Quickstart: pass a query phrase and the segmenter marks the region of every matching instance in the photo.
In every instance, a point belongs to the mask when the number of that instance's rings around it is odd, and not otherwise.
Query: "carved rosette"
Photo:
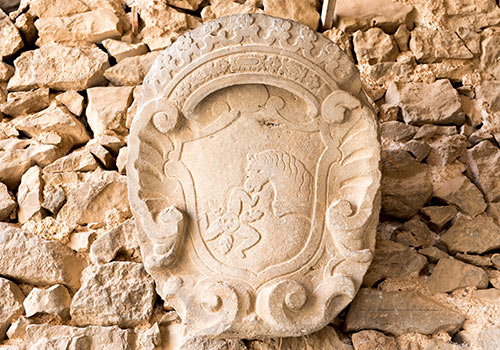
[[[159,56],[145,80],[137,114],[131,128],[127,169],[130,201],[137,222],[138,238],[146,268],[156,281],[157,291],[167,305],[174,307],[193,335],[229,337],[297,336],[307,334],[324,327],[352,300],[373,257],[376,223],[378,219],[380,173],[378,167],[380,153],[375,120],[364,93],[355,67],[335,44],[302,24],[258,14],[246,14],[218,18],[182,36]],[[304,140],[304,148],[296,141],[282,141],[286,136]],[[228,146],[228,138],[239,141]]]

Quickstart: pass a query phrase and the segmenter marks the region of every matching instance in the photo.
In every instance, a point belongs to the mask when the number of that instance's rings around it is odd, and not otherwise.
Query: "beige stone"
[[[120,37],[121,33],[121,28],[119,19],[112,10],[106,9],[101,10],[91,11],[64,17],[46,17],[38,19],[35,24],[38,31],[39,39],[38,43],[42,45],[53,42],[84,41],[98,43],[105,39]]]
[[[336,28],[331,28],[331,29],[323,32],[322,34],[339,46],[350,59],[354,62],[352,46],[351,39],[350,35],[346,33],[340,29]]]
[[[69,309],[71,301],[71,297],[67,289],[62,285],[59,284],[46,289],[33,288],[23,301],[26,316],[29,317],[33,316],[38,313],[52,314],[59,316],[61,320],[67,320],[69,317]]]
[[[316,7],[317,0],[304,0],[300,1],[288,0],[263,0],[264,12],[269,15],[293,20],[299,22],[308,26],[317,31],[319,25],[320,15]]]
[[[17,285],[10,281],[4,278],[0,278],[0,341],[4,338],[8,327],[19,317],[24,313],[23,302],[24,298],[23,294]]]
[[[469,287],[486,288],[488,284],[488,277],[485,271],[478,267],[450,258],[446,258],[444,259],[440,259],[438,263],[427,281],[427,285],[432,292],[437,293],[450,292],[456,289],[461,288]]]
[[[251,2],[239,3],[232,0],[218,0],[216,1],[211,1],[210,5],[203,8],[201,12],[202,17],[204,22],[205,22],[221,17],[229,15],[249,13],[262,13],[263,11],[257,7],[255,2],[249,1]]]
[[[445,225],[449,223],[453,219],[454,219],[457,213],[456,207],[452,206],[430,206],[428,207],[423,207],[420,211],[427,219],[429,223],[429,226],[438,232],[442,230]]]
[[[142,43],[133,44],[118,40],[112,39],[105,39],[102,43],[109,55],[110,55],[118,62],[119,62],[126,58],[131,57],[142,55],[148,52],[148,48],[147,48],[146,44]]]
[[[440,166],[442,167],[455,161],[457,158],[465,156],[466,149],[469,144],[466,136],[462,135],[453,135],[449,136],[442,136],[428,144],[431,148],[429,154],[426,159],[426,161],[429,165]]]
[[[115,160],[113,156],[110,151],[108,151],[105,147],[98,143],[98,142],[95,138],[89,142],[85,146],[88,151],[100,162],[105,169],[111,170],[115,168]]]
[[[500,53],[499,49],[500,45],[500,31],[484,31],[483,38],[481,44],[481,49],[482,53],[480,59],[480,64],[483,71],[488,73],[497,80],[500,80],[500,63],[498,59]]]
[[[0,60],[0,82],[4,81],[8,81],[10,78],[14,73],[14,67],[4,62],[1,62]]]
[[[197,10],[200,5],[203,1],[204,0],[167,0],[168,4],[176,7],[191,10]]]
[[[38,49],[24,52],[14,61],[15,73],[13,77],[9,80],[8,86],[9,90],[25,90],[37,87],[47,87],[57,90],[83,90],[89,87],[104,83],[103,73],[109,66],[108,58],[107,54],[98,48],[93,46],[87,47],[72,47],[54,43],[55,44],[44,45]]]
[[[51,17],[68,16],[89,11],[89,8],[82,2],[78,0],[49,0],[51,1],[43,0],[29,0],[29,12],[36,17],[41,18],[47,17]]]
[[[109,81],[115,85],[137,85],[142,84],[144,78],[151,67],[158,54],[157,52],[152,52],[144,55],[137,56],[126,58],[121,61],[117,64],[105,71],[104,75]]]
[[[352,334],[352,339],[354,350],[399,350],[399,348],[396,339],[392,337],[384,335],[383,333],[372,330],[367,330]]]
[[[18,30],[12,22],[4,11],[0,8],[0,58],[9,57],[11,56],[21,49],[24,45],[22,38]]]
[[[0,105],[0,112],[14,117],[26,114],[37,112],[48,107],[50,102],[49,95],[49,88],[43,88],[32,91],[20,92],[12,92],[7,95],[7,101],[1,104]]]
[[[390,0],[376,0],[367,2],[362,0],[337,0],[336,11],[337,18],[336,22],[336,26],[345,31],[353,32],[366,29],[374,25],[380,27],[387,32],[395,32],[401,23],[408,27],[412,27],[412,16],[413,6]]]
[[[117,325],[123,327],[132,327],[149,320],[151,316],[155,298],[154,283],[141,264],[129,262],[113,262],[100,266],[91,266],[85,270],[82,276],[82,286],[74,296],[71,305],[71,318],[73,323],[78,326],[95,325]]]
[[[393,37],[397,44],[399,48],[399,50],[403,52],[408,50],[409,49],[408,45],[410,37],[410,32],[406,26],[402,24],[398,28],[396,32],[394,33]]]
[[[40,213],[42,201],[42,193],[43,185],[41,177],[41,170],[39,166],[34,166],[25,173],[23,174],[17,195],[17,201],[19,206],[18,215],[18,219],[20,223],[24,223],[33,217],[37,217],[41,218],[41,213]]]
[[[34,45],[37,38],[37,31],[34,23],[35,19],[31,14],[27,13],[23,13],[16,18],[14,23],[24,40],[25,45],[28,46]]]
[[[7,221],[7,220],[15,208],[16,208],[17,204],[13,197],[8,191],[8,189],[6,185],[0,182],[0,220],[3,221]]]
[[[95,350],[134,350],[133,333],[129,330],[120,329],[118,326],[108,327],[104,327],[92,326],[83,328],[60,325],[52,325],[44,324],[42,325],[29,325],[27,328],[27,333],[24,345],[29,349],[56,349]]]
[[[194,350],[198,349],[223,350],[246,350],[246,347],[242,340],[238,339],[214,339],[198,337],[193,337],[191,338],[185,339],[178,349],[179,350]]]
[[[417,127],[410,125],[395,120],[386,122],[380,124],[380,135],[383,140],[388,139],[405,142],[410,140],[416,133],[418,129]]]
[[[60,158],[45,167],[43,170],[46,173],[53,173],[75,171],[91,171],[95,170],[99,166],[95,158],[87,148],[84,148],[74,151],[66,156]]]
[[[30,324],[33,322],[32,321],[24,316],[20,316],[16,321],[14,321],[8,329],[6,333],[6,334],[9,339],[20,338],[25,338],[26,331],[26,327]]]
[[[490,202],[496,202],[500,200],[500,179],[498,175],[498,170],[500,166],[500,150],[488,141],[484,141],[467,151],[467,158],[469,166],[469,169],[476,183],[484,194],[487,201]]]
[[[435,247],[428,247],[419,250],[419,253],[426,256],[432,263],[436,263],[439,259],[444,258],[449,258],[448,254],[441,250]]]
[[[106,134],[122,134],[127,131],[125,126],[127,109],[132,101],[132,95],[133,87],[96,87],[87,90],[88,100],[88,105],[86,111],[86,115],[88,123],[94,134],[94,136],[98,136]]]
[[[79,116],[82,114],[84,106],[84,100],[83,96],[78,93],[78,91],[70,90],[57,95],[56,94],[55,100],[61,103],[74,115]]]
[[[465,317],[441,305],[428,297],[416,292],[387,292],[370,289],[361,289],[351,306],[348,312],[346,320],[346,327],[347,331],[356,331],[366,329],[374,329],[390,333],[396,335],[400,335],[409,332],[416,332],[424,334],[433,334],[439,331],[447,331],[452,332],[458,330],[463,324]]]
[[[219,18],[184,35],[159,56],[144,81],[142,93],[129,135],[127,173],[130,202],[137,223],[137,236],[145,266],[156,282],[156,288],[166,307],[175,308],[192,336],[256,338],[306,335],[325,327],[352,299],[373,256],[376,223],[378,219],[380,174],[378,166],[380,148],[377,138],[375,117],[369,106],[354,65],[340,49],[323,36],[296,22],[258,14],[245,14]],[[186,236],[194,238],[189,244],[184,244]]]
[[[122,251],[135,249],[138,248],[138,244],[136,240],[136,228],[134,219],[129,219],[115,228],[108,231],[102,234],[91,244],[89,257],[93,264],[100,264],[107,263],[113,260],[118,252]]]
[[[398,48],[396,43],[391,36],[383,32],[383,30],[379,28],[371,28],[365,31],[358,31],[353,34],[353,42],[354,48],[358,62],[362,64],[366,63],[373,64],[384,62],[394,62],[398,54]]]
[[[126,174],[126,165],[128,152],[128,148],[126,147],[125,147],[120,148],[120,149],[116,159],[116,165],[118,170],[120,174]]]
[[[85,266],[85,261],[81,258],[75,255],[72,250],[57,241],[52,240],[50,241],[31,236],[26,232],[14,226],[3,223],[1,224],[0,239],[3,245],[0,245],[0,255],[7,259],[0,259],[0,275],[24,282],[39,286],[43,286],[55,284],[63,284],[71,288],[77,288],[80,284],[80,274]]]
[[[427,123],[436,124],[456,124],[461,125],[464,121],[464,114],[461,108],[461,102],[457,92],[452,86],[449,80],[441,79],[431,84],[421,83],[390,83],[386,95],[386,99],[387,103],[400,106],[403,114],[404,121],[409,124],[420,125]]]
[[[491,260],[489,256],[474,255],[462,253],[456,253],[455,258],[467,263],[477,266],[482,267],[487,267],[492,265]]]

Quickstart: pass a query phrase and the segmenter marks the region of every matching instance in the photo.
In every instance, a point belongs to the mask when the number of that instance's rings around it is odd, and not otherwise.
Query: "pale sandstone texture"
[[[265,13],[269,15],[290,19],[299,22],[308,26],[317,31],[320,17],[319,13],[316,9],[316,0],[305,0],[301,1],[287,0],[263,0],[263,5]]]
[[[158,54],[156,51],[142,55],[125,58],[115,65],[104,72],[104,76],[115,85],[136,85],[141,84],[144,78],[151,67]]]
[[[358,31],[353,34],[353,41],[354,49],[360,63],[376,64],[377,63],[395,61],[398,54],[398,49],[395,42],[390,35],[385,34],[380,28],[372,28],[365,31]]]
[[[16,208],[17,204],[13,197],[8,191],[8,189],[6,185],[2,183],[0,183],[0,220],[6,220],[10,215],[15,208]]]
[[[11,281],[4,278],[0,278],[0,341],[4,338],[7,329],[17,318],[21,316],[24,312],[23,304],[24,296],[18,286]]]
[[[27,295],[23,302],[26,316],[30,317],[38,313],[52,314],[59,316],[61,320],[65,320],[69,318],[69,310],[71,301],[71,297],[67,289],[62,285],[56,285],[46,289],[35,288]]]
[[[457,260],[446,258],[448,259],[440,259],[433,271],[427,282],[428,286],[432,292],[436,293],[441,292],[449,292],[458,288],[471,287],[486,288],[488,284],[488,278],[486,272],[480,268]]]
[[[50,101],[49,96],[49,89],[47,88],[37,89],[37,90],[22,92],[12,92],[7,95],[7,99],[4,103],[0,104],[0,112],[8,115],[14,117],[26,114],[31,113],[37,112],[49,106]]]
[[[9,18],[7,14],[0,8],[0,58],[6,57],[12,55],[22,48],[24,45],[22,38],[18,30]]]

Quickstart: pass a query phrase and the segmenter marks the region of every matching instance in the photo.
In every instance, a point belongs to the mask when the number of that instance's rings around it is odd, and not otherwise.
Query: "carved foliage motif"
[[[379,148],[373,114],[363,103],[365,99],[354,67],[336,45],[301,24],[262,15],[248,14],[225,17],[210,22],[185,35],[159,56],[144,83],[142,98],[131,129],[128,166],[130,200],[136,219],[145,266],[155,279],[160,296],[178,311],[191,332],[197,335],[251,337],[274,336],[296,336],[310,333],[326,325],[352,300],[372,259],[378,210]]]

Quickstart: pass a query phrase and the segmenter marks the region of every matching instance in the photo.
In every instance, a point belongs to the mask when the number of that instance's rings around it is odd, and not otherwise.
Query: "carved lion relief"
[[[182,36],[159,56],[145,80],[137,114],[133,122],[129,142],[128,176],[130,202],[136,218],[141,249],[146,268],[155,280],[158,293],[167,305],[175,308],[193,335],[237,337],[299,336],[313,332],[325,326],[352,300],[372,259],[379,208],[379,146],[374,116],[361,89],[360,79],[354,66],[335,44],[302,24],[258,14],[246,14],[220,18]]]

